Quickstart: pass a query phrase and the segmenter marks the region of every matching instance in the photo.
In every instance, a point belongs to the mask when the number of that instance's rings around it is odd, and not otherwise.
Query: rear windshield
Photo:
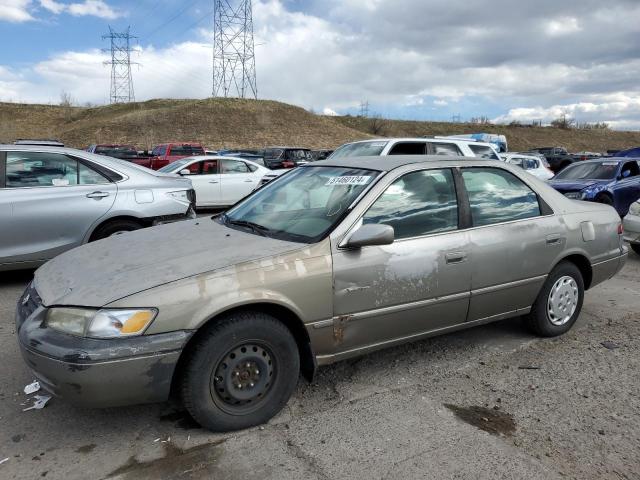
[[[283,149],[266,149],[264,153],[264,157],[267,158],[272,159],[276,159],[280,157],[283,153]]]
[[[188,145],[176,145],[171,147],[169,154],[171,156],[191,156],[204,155],[204,151],[203,147]]]
[[[480,145],[469,144],[469,148],[473,151],[475,157],[495,160],[499,160],[499,158],[491,147]]]
[[[336,150],[334,152],[330,157],[331,159],[348,157],[367,156],[379,156],[387,144],[387,141],[376,141],[372,142],[361,142],[343,145]]]
[[[137,157],[137,150],[130,146],[97,146],[94,153],[112,157],[117,158],[128,158]]]
[[[584,163],[574,164],[564,169],[555,176],[555,179],[577,180],[582,179],[604,180],[613,179],[616,175],[619,166],[618,162],[597,162],[595,163]]]

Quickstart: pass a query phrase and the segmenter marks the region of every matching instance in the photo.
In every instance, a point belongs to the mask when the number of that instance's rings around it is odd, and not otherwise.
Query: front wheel
[[[580,314],[584,297],[584,283],[581,271],[571,262],[561,262],[552,270],[544,284],[536,300],[530,313],[526,318],[527,326],[538,335],[546,337],[551,337],[563,334],[570,330]]]
[[[290,331],[279,320],[260,312],[243,312],[233,314],[207,328],[199,337],[190,349],[182,379],[182,397],[185,406],[194,419],[205,428],[214,431],[233,431],[265,423],[282,409],[295,389],[299,375],[300,360],[296,342]]]

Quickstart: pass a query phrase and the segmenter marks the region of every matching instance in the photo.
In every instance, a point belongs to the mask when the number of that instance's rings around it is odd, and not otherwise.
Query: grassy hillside
[[[229,99],[207,99],[203,100],[154,100],[129,104],[103,106],[92,108],[0,103],[0,142],[11,142],[18,138],[58,138],[73,147],[84,147],[92,143],[131,143],[140,148],[147,148],[164,141],[199,141],[212,148],[260,148],[271,145],[287,144],[319,148],[333,148],[348,141],[372,137],[372,120],[356,117],[330,117],[313,114],[301,108],[274,101]],[[538,146],[556,145],[565,147],[572,151],[617,149],[640,145],[640,132],[618,132],[603,130],[563,130],[547,127],[481,126],[470,124],[392,120],[384,120],[377,136],[408,136],[443,135],[481,131],[507,134],[510,150],[522,150]]]
[[[67,146],[84,147],[92,143],[131,143],[141,148],[168,141],[199,141],[212,148],[264,147],[271,145],[296,145],[317,148],[330,148],[348,141],[370,136],[337,123],[331,118],[312,114],[303,109],[279,102],[232,99],[208,99],[204,100],[154,100],[136,103],[104,106],[91,108],[0,103],[0,142],[12,141],[18,138],[60,138]]]
[[[503,134],[507,136],[510,151],[521,151],[536,147],[547,146],[563,146],[570,151],[589,151],[604,152],[609,149],[622,149],[640,145],[640,132],[626,132],[607,130],[565,130],[549,127],[530,127],[499,125],[483,125],[459,123],[431,122],[396,120],[382,120],[379,135],[397,137],[412,137],[429,135],[434,136],[482,132]],[[372,120],[359,117],[335,117],[336,121],[343,126],[364,132],[371,132]]]

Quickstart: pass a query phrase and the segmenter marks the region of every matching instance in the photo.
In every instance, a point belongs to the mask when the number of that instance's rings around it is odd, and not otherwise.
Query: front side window
[[[437,155],[458,156],[462,156],[462,152],[460,150],[457,145],[450,143],[431,143],[433,150],[433,154]]]
[[[395,145],[392,148],[389,152],[389,155],[425,155],[426,143],[424,142],[400,142]]]
[[[462,170],[462,174],[465,186],[468,193],[471,210],[473,226],[481,226],[534,217],[541,215],[537,194],[514,175],[507,171],[495,168],[467,168]]]
[[[378,175],[378,171],[340,167],[319,167],[315,166],[294,169],[276,182],[269,183],[233,208],[220,218],[220,222],[230,227],[253,233],[295,242],[312,243],[319,241],[342,219],[349,208],[362,192],[370,186]]]
[[[363,224],[369,223],[391,225],[394,229],[396,239],[407,238],[455,230],[458,228],[458,210],[455,186],[451,170],[427,170],[409,173],[403,176],[392,183],[370,208],[363,217]]]
[[[475,157],[494,160],[499,160],[499,158],[491,147],[483,145],[478,145],[470,144],[469,147],[473,153]]]

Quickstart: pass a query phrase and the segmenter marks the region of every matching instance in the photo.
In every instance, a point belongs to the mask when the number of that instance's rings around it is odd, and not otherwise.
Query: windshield
[[[584,163],[574,164],[564,169],[555,176],[555,179],[566,179],[576,180],[583,179],[606,180],[613,179],[616,175],[619,166],[618,162],[597,162],[593,163]]]
[[[228,226],[283,240],[306,243],[315,243],[324,237],[343,217],[352,203],[363,191],[369,187],[380,172],[370,170],[339,167],[303,167],[292,171],[282,178],[267,185],[233,208],[221,217],[220,221]]]
[[[187,158],[172,162],[157,170],[160,172],[165,173],[171,173],[180,167],[181,167],[187,164],[187,163],[192,160],[190,158]]]
[[[338,148],[329,158],[333,159],[338,158],[364,156],[379,156],[388,142],[386,141],[376,141],[372,142],[361,142],[349,144],[346,144]]]

